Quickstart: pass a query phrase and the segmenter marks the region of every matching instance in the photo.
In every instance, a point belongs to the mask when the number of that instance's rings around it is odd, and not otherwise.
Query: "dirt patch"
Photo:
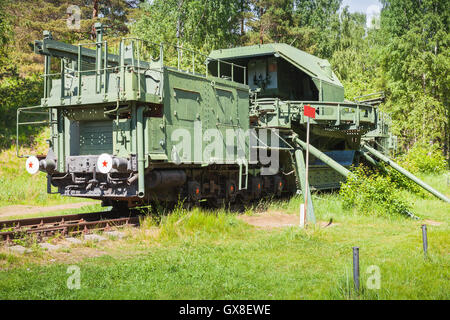
[[[443,224],[443,222],[433,221],[435,220],[426,219],[428,220],[424,220],[423,223],[424,224],[430,225],[433,226],[439,226]]]
[[[263,213],[256,216],[248,216],[242,215],[237,218],[247,223],[254,226],[262,228],[273,228],[282,227],[295,226],[299,224],[299,217],[296,215],[282,214],[284,213],[275,212],[273,213]]]
[[[89,205],[95,205],[95,202],[82,202],[80,203],[72,203],[53,206],[36,206],[20,205],[8,206],[0,208],[0,217],[19,216],[31,214],[35,214],[48,212],[72,209],[77,209]]]
[[[247,223],[256,227],[263,228],[275,228],[295,226],[299,226],[299,216],[294,214],[286,214],[279,212],[265,212],[267,213],[262,213],[255,216],[248,216],[242,215],[237,218]],[[321,227],[328,227],[338,225],[335,223],[331,223],[331,225],[329,221],[319,221],[317,224]]]
[[[71,251],[67,252],[59,251],[50,253],[46,253],[46,258],[41,264],[48,264],[53,262],[75,263],[85,259],[90,258],[94,258],[109,254],[108,252],[97,248],[93,248],[80,246],[78,247],[71,247],[67,248]]]

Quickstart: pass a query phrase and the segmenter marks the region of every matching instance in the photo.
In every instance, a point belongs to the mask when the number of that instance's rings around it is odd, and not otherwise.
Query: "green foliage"
[[[5,77],[14,73],[16,67],[14,63],[11,63],[10,58],[10,44],[13,37],[12,30],[11,17],[7,14],[6,10],[9,0],[0,2],[0,80]]]
[[[338,13],[341,1],[316,0],[302,1],[272,0],[236,0],[218,1],[196,0],[172,0],[166,1],[156,0],[142,6],[144,12],[131,29],[134,34],[151,42],[179,43],[207,54],[213,49],[231,47],[243,44],[248,45],[260,43],[283,42],[294,45],[305,51],[327,58],[331,57],[333,51],[340,45],[340,25]]]
[[[379,48],[376,44],[376,30],[367,30],[367,37],[366,34],[366,17],[361,14],[350,14],[345,8],[341,14],[340,18],[341,22],[340,33],[340,43],[332,55],[331,59],[331,63],[336,73],[341,80],[345,88],[345,95],[347,99],[351,100],[355,97],[376,92],[382,90],[384,83],[383,75],[377,61]]]
[[[398,135],[401,148],[406,151],[417,141],[431,141],[441,147],[444,155],[448,158],[449,154],[450,135],[449,134],[450,112],[448,84],[450,79],[449,20],[449,2],[434,0],[421,1],[407,0],[384,0],[381,15],[380,28],[365,29],[364,25],[355,15],[341,14],[340,44],[345,44],[333,52],[331,62],[346,88],[346,98],[351,99],[360,95],[383,90],[386,95],[386,102],[380,107],[384,111],[390,113],[393,121],[393,133]]]
[[[261,1],[253,0],[249,2],[253,8],[251,12],[251,17],[247,23],[249,30],[243,41],[249,44],[277,42],[286,42],[290,40],[295,33],[294,27],[293,6],[293,2],[285,0],[267,0]]]
[[[411,215],[410,210],[410,205],[404,201],[398,189],[389,176],[384,176],[376,172],[371,172],[365,167],[361,166],[354,169],[352,174],[348,176],[346,183],[343,183],[339,192],[342,198],[344,208],[348,209],[353,208],[366,215],[382,215],[386,216],[391,215]]]
[[[215,1],[201,0],[156,0],[141,7],[143,11],[141,17],[132,27],[132,33],[140,38],[157,44],[163,42],[192,48],[207,55],[212,49],[223,48],[235,45],[239,38],[240,0]],[[175,50],[171,55],[177,55]]]
[[[254,44],[276,42],[282,42],[293,45],[312,54],[317,55],[323,58],[329,58],[339,45],[341,39],[340,34],[340,29],[339,12],[341,0],[297,0],[293,1],[283,0],[248,0],[242,2],[247,3],[246,10],[246,32],[242,34],[242,43],[247,44]]]
[[[418,185],[413,181],[397,171],[396,170],[389,167],[385,167],[386,173],[389,177],[394,185],[399,189],[408,190],[406,191],[414,193],[417,195],[422,197],[426,197],[427,194],[425,190]]]
[[[51,31],[54,38],[58,40],[73,43],[86,42],[93,37],[93,23],[100,21],[106,25],[109,37],[119,37],[128,33],[128,26],[134,16],[140,0],[117,0],[113,1],[107,0],[6,0],[10,3],[5,7],[6,14],[10,17],[14,41],[10,45],[10,59],[17,65],[19,73],[23,78],[35,73],[43,73],[43,57],[35,55],[31,47],[34,40],[42,39],[44,29]],[[77,5],[81,11],[80,30],[68,28],[67,23],[68,16],[67,9],[73,5]],[[98,3],[98,17],[94,17],[94,3]]]
[[[440,174],[444,172],[447,166],[446,160],[437,144],[432,144],[422,143],[418,142],[411,148],[407,154],[399,158],[400,165],[413,173]]]
[[[23,78],[15,77],[9,77],[0,82],[0,150],[7,148],[15,142],[14,140],[16,135],[16,108],[36,105],[40,105],[40,99],[42,95],[42,79],[38,77]],[[43,130],[39,127],[30,125],[28,126],[21,127],[21,133],[19,139],[22,144],[24,143],[30,145],[33,141],[34,135]],[[22,116],[21,121],[33,120],[35,118]]]
[[[340,30],[341,26],[339,12],[341,4],[341,0],[296,0],[295,3],[294,21],[296,29],[298,33],[295,37],[294,45],[301,49],[327,59],[331,58],[333,53],[338,47],[341,40]],[[310,30],[310,38],[306,44],[303,39],[304,30]]]

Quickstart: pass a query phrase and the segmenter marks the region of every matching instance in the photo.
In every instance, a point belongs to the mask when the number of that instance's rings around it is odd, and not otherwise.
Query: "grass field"
[[[48,206],[67,203],[86,202],[86,200],[73,198],[62,197],[58,195],[47,194],[47,184],[46,175],[42,173],[31,175],[25,170],[25,163],[26,159],[21,159],[17,158],[15,146],[0,152],[0,207],[12,205],[33,205],[40,206],[44,205]],[[46,130],[36,137],[36,147],[33,149],[27,148],[21,149],[21,154],[45,154],[48,148],[45,141],[50,132]]]
[[[450,205],[434,199],[405,194],[414,204],[413,211],[422,220],[414,220],[398,216],[393,217],[371,216],[350,210],[343,210],[339,196],[335,194],[321,194],[314,197],[317,221],[334,221],[330,227],[311,226],[305,230],[294,226],[282,228],[257,228],[243,222],[238,215],[224,212],[210,212],[197,209],[190,211],[177,210],[168,216],[146,218],[141,228],[127,231],[128,238],[97,243],[90,242],[50,253],[34,248],[33,252],[22,256],[14,255],[3,249],[0,253],[0,299],[450,299],[449,219]],[[361,274],[361,293],[358,297],[352,290],[352,246],[360,246]],[[294,198],[289,201],[271,202],[264,216],[274,211],[296,215],[301,198]],[[80,290],[69,290],[66,284],[70,275],[66,270],[71,264],[80,267]],[[420,227],[423,222],[428,224],[429,256],[424,260]],[[374,273],[367,273],[369,266],[379,267],[380,289],[370,289],[370,280]],[[428,182],[448,195],[450,188],[443,183],[446,177],[427,177]],[[253,210],[247,210],[246,215],[260,215]]]
[[[168,215],[147,217],[140,228],[125,230],[129,237],[97,243],[89,242],[62,248],[55,252],[45,252],[36,245],[31,246],[32,252],[24,255],[13,254],[5,247],[0,247],[0,299],[450,299],[450,250],[449,223],[450,205],[429,196],[417,196],[402,190],[401,197],[413,206],[411,211],[421,219],[414,220],[400,216],[383,216],[343,209],[340,196],[332,193],[314,194],[315,211],[318,222],[327,222],[333,219],[333,224],[326,228],[323,223],[303,229],[293,226],[281,228],[258,228],[245,223],[238,214],[221,211],[212,212],[196,209],[191,211],[177,210]],[[0,152],[0,207],[19,204],[48,205],[85,201],[46,194],[46,182],[43,174],[30,177],[23,168],[25,160],[18,162],[13,149]],[[297,216],[301,198],[294,198],[288,201],[272,201],[266,204],[263,214],[251,208],[244,213],[248,216],[270,216],[274,211]],[[360,246],[361,280],[362,291],[358,297],[352,290],[352,246]],[[445,195],[450,196],[450,171],[442,175],[420,177]],[[80,268],[81,284],[80,290],[71,290],[67,288],[68,267],[74,265]],[[429,256],[424,260],[420,226],[425,222],[428,226]],[[48,215],[103,210],[97,203],[80,209],[41,214]],[[374,268],[379,271],[380,289],[370,289]],[[37,150],[32,150],[34,154],[41,152],[43,135],[38,139]]]

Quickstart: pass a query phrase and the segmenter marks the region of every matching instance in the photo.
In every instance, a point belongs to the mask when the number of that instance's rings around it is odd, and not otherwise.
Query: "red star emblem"
[[[102,163],[103,167],[107,167],[107,163],[108,164],[106,161],[102,161],[104,162]]]
[[[32,168],[33,167],[33,163],[31,161],[29,164],[29,168]]]

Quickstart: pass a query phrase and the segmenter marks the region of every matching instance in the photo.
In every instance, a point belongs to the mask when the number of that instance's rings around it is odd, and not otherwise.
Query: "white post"
[[[305,217],[304,212],[305,212],[304,208],[304,204],[302,204],[304,203],[300,204],[300,216],[299,214],[300,218],[300,227],[304,227],[305,225],[305,219],[304,219]]]

